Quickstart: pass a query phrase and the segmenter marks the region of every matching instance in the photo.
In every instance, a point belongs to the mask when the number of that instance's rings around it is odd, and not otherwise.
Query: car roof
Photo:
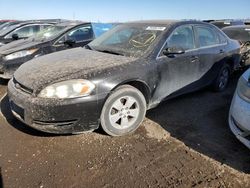
[[[180,24],[203,24],[212,25],[201,21],[193,20],[141,20],[143,21],[138,21],[128,22],[126,23],[139,24],[154,24],[165,25]]]
[[[71,27],[83,24],[90,24],[91,22],[77,21],[65,21],[63,22],[58,23],[55,25],[60,26],[70,26],[68,27],[73,26]]]

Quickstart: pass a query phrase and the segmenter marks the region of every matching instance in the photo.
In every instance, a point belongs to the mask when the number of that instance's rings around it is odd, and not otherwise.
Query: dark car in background
[[[225,27],[237,25],[245,25],[245,22],[242,20],[216,20],[208,22],[216,26],[221,29]]]
[[[11,26],[14,25],[21,23],[23,21],[14,21],[10,22],[4,22],[4,23],[0,25],[0,31],[2,32]]]
[[[145,117],[146,110],[157,106],[161,101],[211,85],[215,91],[221,91],[225,89],[228,82],[230,73],[239,63],[239,54],[240,46],[238,42],[227,37],[223,32],[213,25],[207,23],[195,21],[162,21],[143,21],[120,24],[93,41],[84,48],[77,48],[51,54],[36,58],[24,64],[14,73],[14,77],[8,82],[8,93],[11,109],[15,117],[32,127],[45,132],[56,133],[75,133],[97,129],[100,125],[107,134],[114,136],[120,136],[135,131]]]
[[[9,24],[8,26],[4,26],[6,27],[0,29],[0,46],[2,46],[6,44],[16,40],[23,39],[30,37],[34,35],[40,31],[48,27],[57,23],[54,20],[50,21],[41,21],[37,20],[39,21],[27,21],[14,23],[8,22]]]
[[[17,20],[0,20],[0,25],[1,25],[8,22],[13,22]]]
[[[241,49],[240,53],[242,57],[241,65],[244,66],[249,66],[250,64],[250,25],[241,25],[237,26],[231,26],[223,28],[222,31],[227,34],[227,36],[231,38],[232,39],[238,40],[241,44]]]
[[[67,21],[69,22],[63,22],[46,28],[33,37],[26,39],[15,41],[11,43],[5,45],[0,48],[0,78],[8,79],[12,77],[14,72],[19,66],[27,61],[40,56],[62,50],[83,46],[89,43],[95,38],[99,36],[111,28],[114,24],[104,23],[76,22]]]

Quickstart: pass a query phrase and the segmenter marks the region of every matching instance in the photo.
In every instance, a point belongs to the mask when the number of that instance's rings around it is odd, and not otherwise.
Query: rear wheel
[[[106,133],[112,136],[121,136],[135,131],[139,126],[143,120],[145,116],[146,110],[146,101],[144,95],[137,89],[129,85],[124,85],[119,87],[109,96],[104,105],[102,110],[101,117],[101,126]]]
[[[224,64],[220,70],[219,73],[216,78],[213,84],[212,85],[214,90],[220,92],[220,91],[224,91],[226,88],[229,82],[230,76],[230,68],[228,64]]]

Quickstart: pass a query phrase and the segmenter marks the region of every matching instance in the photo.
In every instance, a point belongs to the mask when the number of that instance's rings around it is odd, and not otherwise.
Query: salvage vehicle
[[[250,69],[249,69],[240,77],[234,97],[232,101],[229,116],[229,124],[230,128],[233,133],[237,138],[237,139],[250,149],[250,97]]]
[[[91,42],[94,38],[99,36],[114,26],[108,23],[100,23],[78,22],[66,21],[49,27],[41,31],[33,37],[26,39],[15,41],[11,43],[5,45],[0,48],[0,78],[9,79],[13,76],[13,74],[19,66],[27,61],[40,56],[51,53],[71,48],[83,46]]]
[[[17,20],[0,20],[0,25],[1,25],[5,23],[11,22],[15,22]]]
[[[19,22],[16,24],[12,24],[9,22],[11,25],[5,28],[0,30],[0,46],[2,46],[6,44],[16,40],[23,39],[30,37],[34,35],[40,31],[58,22],[50,21],[26,21],[24,22]]]
[[[239,25],[245,25],[244,21],[240,20],[214,20],[216,21],[211,21],[210,23],[216,26],[221,29],[225,27]]]
[[[240,53],[242,57],[241,66],[249,66],[250,64],[250,25],[244,25],[240,26],[231,26],[223,28],[222,31],[227,34],[227,36],[231,38],[239,41],[241,45],[241,48]]]
[[[224,90],[229,80],[230,72],[239,65],[239,54],[240,46],[238,42],[229,38],[215,26],[207,23],[195,21],[140,21],[118,25],[90,43],[83,48],[77,48],[51,54],[36,58],[20,66],[8,84],[8,94],[11,109],[15,117],[31,127],[46,132],[62,134],[67,133],[76,133],[98,129],[100,125],[107,134],[114,136],[121,136],[135,131],[143,120],[145,116],[146,110],[157,106],[161,101],[211,85],[216,92]]]
[[[6,22],[0,25],[0,32],[4,32],[2,31],[5,30],[11,26],[16,25],[21,23],[23,21],[14,21],[12,22]]]

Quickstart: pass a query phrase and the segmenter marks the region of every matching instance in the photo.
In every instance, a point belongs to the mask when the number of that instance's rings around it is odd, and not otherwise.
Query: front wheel
[[[224,91],[226,88],[228,84],[230,76],[230,69],[229,65],[225,64],[224,64],[220,70],[219,73],[216,78],[212,85],[214,90],[214,91],[221,92],[219,91]]]
[[[129,133],[134,132],[139,126],[143,120],[145,116],[146,110],[146,103],[144,95],[137,89],[129,85],[124,85],[119,87],[113,92],[111,94],[106,101],[103,107],[100,119],[101,121],[101,126],[106,133],[112,136],[122,136]]]

